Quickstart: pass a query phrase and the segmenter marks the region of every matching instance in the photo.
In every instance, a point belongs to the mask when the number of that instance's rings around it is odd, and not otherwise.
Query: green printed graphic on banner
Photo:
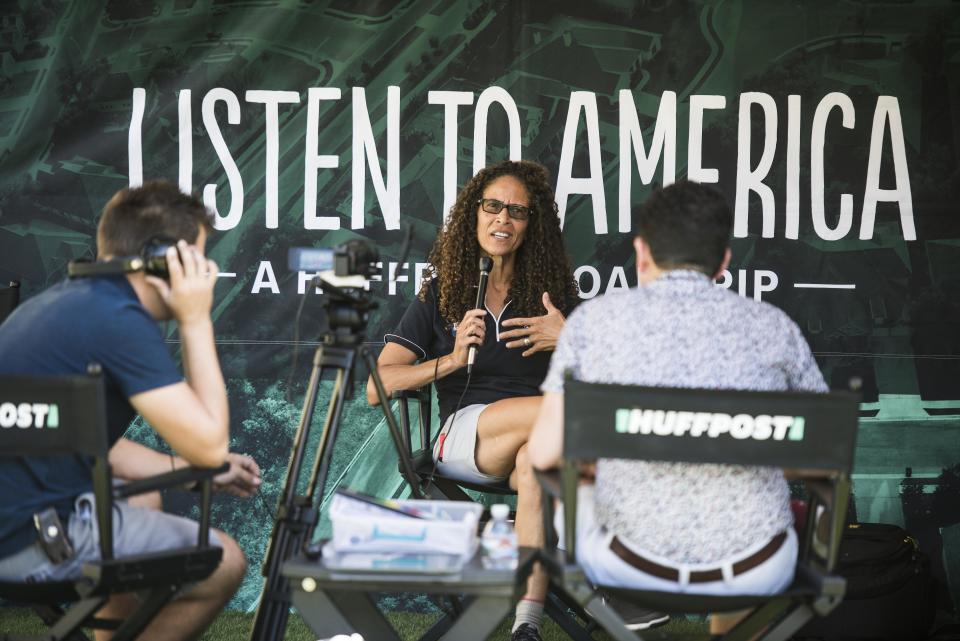
[[[285,257],[291,247],[331,247],[364,238],[378,248],[385,276],[369,285],[375,309],[363,338],[375,345],[394,327],[421,285],[428,253],[461,186],[483,165],[510,157],[538,160],[550,170],[569,258],[584,300],[635,286],[633,209],[657,186],[686,178],[717,185],[736,213],[731,264],[717,279],[718,287],[781,308],[810,344],[829,388],[842,388],[859,378],[864,417],[857,451],[857,509],[873,520],[901,522],[925,513],[930,531],[948,528],[953,486],[944,475],[935,509],[924,503],[936,493],[901,494],[870,479],[904,473],[934,482],[957,464],[960,429],[960,238],[958,162],[960,155],[960,5],[949,0],[884,4],[882,10],[824,0],[797,3],[576,1],[534,2],[479,0],[384,2],[195,2],[190,0],[90,3],[53,0],[0,7],[3,66],[0,82],[0,284],[19,280],[24,300],[64,279],[68,261],[95,257],[96,219],[114,191],[145,179],[164,178],[204,197],[217,222],[205,248],[220,269],[213,314],[230,399],[233,447],[255,453],[264,477],[259,498],[217,501],[215,519],[242,543],[251,570],[232,607],[253,608],[263,579],[258,574],[298,419],[312,352],[327,331],[322,292],[308,286],[312,275],[289,271]],[[406,493],[379,409],[368,407],[361,388],[345,407],[328,486],[342,484],[386,498]],[[138,420],[129,433],[151,446],[166,447]],[[787,441],[804,438],[804,421],[798,417],[783,429]],[[628,434],[632,418],[618,411],[614,429]],[[173,323],[162,328],[179,358],[178,338]],[[410,255],[400,261],[406,230],[415,231]],[[59,426],[58,411],[49,411],[45,426]],[[191,509],[173,497],[173,510]]]

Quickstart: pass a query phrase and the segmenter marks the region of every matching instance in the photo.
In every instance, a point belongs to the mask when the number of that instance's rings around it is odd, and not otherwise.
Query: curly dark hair
[[[483,169],[474,176],[459,193],[446,224],[437,237],[427,259],[433,265],[433,274],[439,281],[439,307],[442,317],[449,322],[458,322],[475,303],[475,285],[478,281],[480,249],[477,237],[477,202],[490,182],[503,176],[513,176],[526,186],[531,211],[524,241],[516,252],[515,267],[507,298],[513,300],[515,313],[520,316],[535,316],[544,314],[541,297],[545,290],[555,305],[567,314],[578,293],[562,238],[556,204],[547,169],[538,163],[522,161],[504,161]],[[426,280],[419,294],[420,300],[425,300],[430,281]]]

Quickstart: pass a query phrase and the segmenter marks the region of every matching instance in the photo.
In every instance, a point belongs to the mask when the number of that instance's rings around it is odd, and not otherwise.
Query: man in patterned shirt
[[[555,467],[561,459],[563,434],[563,373],[569,369],[577,380],[649,386],[725,389],[826,391],[826,385],[799,328],[785,313],[769,304],[748,300],[713,283],[729,263],[732,213],[720,193],[697,183],[681,182],[655,192],[637,212],[635,247],[639,287],[607,295],[582,304],[568,319],[542,387],[545,397],[528,446],[531,463],[540,470]],[[797,550],[786,480],[782,469],[710,464],[686,464],[605,459],[597,462],[595,486],[582,486],[578,499],[577,557],[590,578],[601,585],[704,594],[771,594],[784,590],[792,582]],[[703,581],[697,571],[719,570],[724,579]],[[714,618],[715,633],[734,622]],[[638,556],[645,568],[657,567],[656,575],[636,568]]]

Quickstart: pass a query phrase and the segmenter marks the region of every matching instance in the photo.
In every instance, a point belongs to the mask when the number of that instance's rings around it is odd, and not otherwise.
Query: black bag
[[[847,579],[847,592],[841,604],[826,617],[814,619],[794,637],[829,641],[868,640],[875,641],[921,641],[926,638],[934,619],[936,604],[935,589],[927,558],[919,549],[915,540],[904,530],[896,525],[868,523],[850,523],[841,541],[836,572]]]

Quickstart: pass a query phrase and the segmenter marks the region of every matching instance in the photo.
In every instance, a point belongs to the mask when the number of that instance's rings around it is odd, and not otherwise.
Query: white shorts
[[[433,458],[436,463],[437,470],[442,476],[467,482],[487,485],[501,483],[507,478],[488,475],[479,471],[475,459],[478,422],[480,415],[487,406],[486,404],[473,404],[460,409],[446,420],[433,450]],[[442,460],[438,460],[441,453],[442,446]]]
[[[591,581],[598,585],[631,589],[709,595],[770,595],[782,592],[792,585],[798,551],[797,535],[792,527],[787,529],[787,536],[780,548],[768,559],[759,565],[741,574],[733,576],[732,565],[744,558],[751,556],[768,543],[763,541],[729,559],[704,566],[678,564],[630,544],[629,548],[636,553],[662,565],[676,568],[680,573],[681,581],[672,581],[648,574],[627,563],[609,548],[614,535],[597,523],[594,510],[594,486],[582,485],[578,488],[576,553],[577,561]],[[711,582],[691,583],[685,581],[691,571],[715,568],[720,566],[727,578]],[[563,510],[561,505],[555,515],[555,527],[563,544]]]

